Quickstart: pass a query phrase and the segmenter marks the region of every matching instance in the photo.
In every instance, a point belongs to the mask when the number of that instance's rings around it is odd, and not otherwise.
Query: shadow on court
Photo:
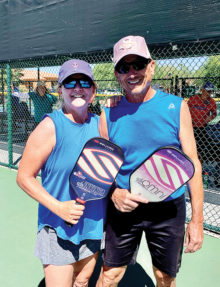
[[[142,287],[155,287],[155,286],[152,280],[147,274],[140,264],[136,263],[135,265],[129,265],[127,269],[125,274],[123,278],[119,284],[118,287],[135,287],[133,286]],[[99,275],[102,263],[102,261],[101,256],[99,256],[95,269],[89,283],[89,287],[95,287],[95,285]]]
[[[129,265],[127,269],[125,274],[123,278],[119,284],[118,287],[132,287],[137,286],[137,281],[138,283],[138,287],[155,287],[155,286],[152,280],[147,274],[140,264],[136,263],[135,265]],[[99,256],[95,269],[89,283],[89,287],[95,287],[100,271],[102,263],[100,256]],[[37,287],[45,287],[45,281],[46,280],[42,279]]]
[[[145,271],[139,263],[134,264],[136,265],[129,265],[124,276],[119,285],[119,287],[132,287],[136,286],[141,287],[155,287],[155,285],[152,280]]]
[[[40,282],[37,287],[45,287],[46,286],[45,283],[45,279],[43,278]]]

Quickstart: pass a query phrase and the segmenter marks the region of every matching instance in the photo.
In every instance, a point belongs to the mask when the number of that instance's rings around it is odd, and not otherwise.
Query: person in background
[[[41,121],[45,113],[51,113],[53,109],[53,105],[57,102],[57,97],[49,93],[44,82],[40,81],[37,84],[37,86],[35,92],[29,92],[29,95],[33,102],[34,106],[34,111],[35,127]]]
[[[11,87],[11,99],[12,117],[12,126],[13,130],[16,130],[18,126],[17,124],[18,122],[21,118],[21,108],[19,96],[19,90],[12,82]]]
[[[203,240],[203,192],[201,164],[198,158],[190,113],[186,102],[181,98],[152,88],[151,83],[155,68],[155,62],[151,57],[144,38],[139,36],[127,36],[118,41],[115,45],[113,58],[115,70],[115,76],[126,94],[115,108],[105,108],[101,115],[100,124],[100,134],[121,147],[124,152],[125,160],[117,176],[117,186],[112,192],[107,214],[105,245],[102,270],[96,286],[101,287],[116,287],[123,276],[127,265],[135,262],[143,231],[145,234],[153,265],[153,269],[158,287],[176,287],[176,275],[180,268],[185,234],[185,253],[192,253],[201,248]],[[185,195],[185,186],[181,187],[164,202],[152,203],[139,196],[129,193],[129,176],[141,163],[157,149],[168,145],[172,145],[183,150],[193,161],[195,168],[194,177],[189,181],[192,216],[185,233],[185,218],[186,214]]]
[[[198,152],[201,162],[208,161],[209,138],[206,129],[207,124],[213,119],[217,116],[217,110],[216,103],[211,96],[214,90],[214,85],[210,82],[206,82],[203,86],[201,90],[201,94],[197,94],[189,98],[188,103],[189,109],[191,114],[194,133],[195,138],[197,145]]]
[[[88,107],[95,95],[96,87],[91,69],[88,63],[82,60],[72,59],[64,63],[60,68],[58,80],[60,94],[63,100],[63,108],[44,115],[43,119],[29,137],[20,163],[17,176],[17,183],[25,192],[39,203],[38,220],[38,229],[35,254],[41,261],[43,265],[47,287],[61,286],[66,287],[86,287],[95,265],[103,236],[107,199],[94,200],[86,203],[84,207],[75,203],[76,196],[70,186],[69,181],[69,176],[85,143],[91,138],[99,136],[98,126],[99,122],[99,116],[88,112]],[[38,85],[38,99],[35,103],[39,104],[39,114],[43,115],[40,105],[44,103],[44,96],[49,110],[51,107],[49,97],[44,86]],[[42,184],[35,178],[41,169]],[[66,225],[65,221],[74,225],[70,228]]]

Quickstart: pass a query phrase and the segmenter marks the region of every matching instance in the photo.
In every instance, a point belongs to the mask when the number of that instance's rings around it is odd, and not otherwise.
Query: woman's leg
[[[43,265],[44,269],[45,277],[46,287],[86,287],[88,286],[89,278],[90,278],[92,274],[97,260],[98,255],[98,251],[95,254],[77,262],[72,264],[62,266],[48,265]]]
[[[74,264],[71,264],[62,266],[50,265],[43,265],[45,277],[46,287],[71,287],[73,286],[74,278]]]
[[[95,253],[95,254],[77,262],[74,264],[75,274],[75,282],[73,283],[73,287],[87,287],[88,285],[89,280],[92,274],[95,267],[96,261],[97,263],[98,252]]]

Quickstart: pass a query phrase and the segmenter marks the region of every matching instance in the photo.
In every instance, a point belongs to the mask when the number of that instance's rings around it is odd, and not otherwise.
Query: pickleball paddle
[[[103,138],[95,137],[87,141],[70,175],[69,180],[70,186],[77,196],[76,201],[79,204],[85,204],[86,201],[102,199],[102,198],[106,197],[113,183],[122,164],[123,164],[124,156],[123,152],[120,147],[113,143]],[[67,223],[69,226],[73,226],[71,224]]]
[[[180,150],[175,147],[171,146],[167,146],[158,149],[141,164],[130,176],[130,189],[131,193],[143,196],[150,202],[159,202],[164,200],[172,194],[178,189],[190,180],[194,174],[194,166],[192,162],[189,157]]]

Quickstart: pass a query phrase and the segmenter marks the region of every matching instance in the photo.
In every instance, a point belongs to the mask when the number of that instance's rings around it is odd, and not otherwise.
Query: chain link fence
[[[194,125],[195,130],[199,127],[200,132],[195,131],[198,150],[203,169],[205,194],[204,212],[205,218],[204,227],[220,234],[220,176],[220,163],[219,159],[220,135],[220,41],[209,41],[174,45],[150,46],[151,55],[156,61],[156,69],[152,84],[154,88],[163,90],[185,99],[188,103],[194,95],[199,95],[194,105],[197,109],[197,126]],[[96,98],[89,108],[91,112],[100,114],[110,96],[124,94],[114,76],[114,70],[112,62],[112,50],[97,53],[75,54],[45,58],[21,60],[0,63],[1,74],[0,79],[0,164],[12,168],[17,168],[29,135],[39,122],[44,114],[59,108],[60,98],[57,92],[57,81],[59,68],[65,60],[76,58],[86,60],[91,64],[98,88]],[[204,100],[202,104],[200,103],[202,88],[206,82],[211,82],[215,88],[210,92],[210,98]],[[188,195],[187,198],[187,219],[192,215]],[[206,109],[209,109],[209,119],[205,122],[203,114]],[[190,109],[192,114],[194,109]]]

